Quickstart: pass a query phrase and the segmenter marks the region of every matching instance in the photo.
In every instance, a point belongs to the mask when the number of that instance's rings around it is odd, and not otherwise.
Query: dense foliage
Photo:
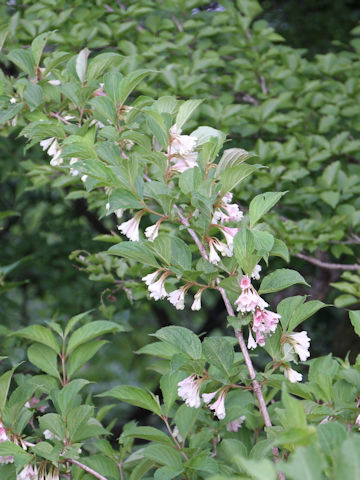
[[[44,0],[37,2],[16,2],[0,7],[8,20],[2,32],[0,119],[4,144],[2,234],[8,241],[2,253],[2,350],[13,366],[0,377],[0,440],[1,478],[42,478],[87,478],[114,479],[229,478],[352,479],[358,477],[360,369],[356,348],[360,326],[360,312],[341,309],[358,304],[360,295],[359,256],[360,235],[359,70],[359,26],[352,31],[353,39],[343,50],[308,58],[305,51],[286,46],[281,36],[261,18],[260,4],[252,0],[224,1],[211,5],[203,1],[76,2]],[[337,318],[343,318],[353,346],[350,360],[325,355],[308,361],[310,340],[301,324],[324,308],[335,297],[336,313],[313,329],[313,352],[325,351],[323,337],[333,339],[340,331],[327,332]],[[129,414],[124,402],[138,408],[135,422],[124,424]],[[148,378],[149,356],[155,376]],[[99,339],[112,333],[111,344]],[[76,378],[80,367],[87,380]],[[78,270],[87,272],[92,286]],[[158,339],[148,344],[147,333]],[[74,314],[95,307],[99,311]],[[155,396],[140,385],[156,390]]]

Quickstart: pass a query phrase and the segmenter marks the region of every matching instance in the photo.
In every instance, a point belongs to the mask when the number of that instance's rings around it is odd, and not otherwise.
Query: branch
[[[108,479],[91,468],[74,459],[68,459],[68,461],[79,467],[88,473],[100,480],[108,480]]]
[[[271,420],[267,408],[263,395],[261,386],[256,379],[256,374],[243,336],[241,331],[234,329],[236,337],[243,355],[252,382],[253,388],[259,404],[259,409],[264,419],[265,426],[270,427],[272,426]],[[182,214],[179,208],[175,206],[182,224],[186,226],[189,233],[198,247],[201,255],[208,261],[208,256],[205,248],[196,234],[189,226],[189,221]],[[223,299],[227,312],[229,316],[235,316],[233,308],[228,298],[224,289],[218,286],[217,289],[220,293]],[[275,462],[279,462],[280,458],[279,451],[277,447],[273,447],[272,450]],[[279,473],[279,480],[286,480],[282,473]],[[220,283],[220,279],[216,279],[216,283]]]
[[[317,266],[321,268],[335,270],[351,270],[356,271],[360,269],[360,264],[340,264],[324,262],[313,257],[305,255],[301,253],[297,253],[299,254],[294,254],[294,256],[304,260]]]

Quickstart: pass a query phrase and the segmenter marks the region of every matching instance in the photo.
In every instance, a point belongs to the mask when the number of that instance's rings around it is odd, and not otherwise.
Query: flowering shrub
[[[153,333],[157,340],[141,348],[138,353],[160,358],[154,368],[160,375],[159,397],[133,385],[119,385],[99,395],[151,411],[164,425],[150,426],[125,425],[118,449],[107,440],[112,424],[105,429],[99,422],[110,407],[95,417],[92,401],[81,394],[88,381],[71,378],[104,344],[94,338],[122,329],[115,323],[101,320],[89,322],[74,330],[87,314],[76,315],[64,329],[53,321],[46,327],[34,324],[14,333],[32,342],[27,352],[29,361],[43,373],[14,376],[19,386],[7,397],[13,370],[1,376],[2,433],[0,449],[4,478],[73,478],[198,478],[303,478],[305,470],[314,472],[314,477],[354,478],[359,466],[354,453],[359,447],[358,424],[359,368],[328,356],[308,361],[310,341],[306,331],[298,331],[300,324],[324,306],[322,302],[301,296],[284,298],[273,312],[272,294],[296,285],[308,285],[297,271],[283,267],[261,276],[273,256],[289,261],[288,248],[264,219],[286,192],[264,192],[252,198],[247,212],[242,211],[232,195],[261,168],[254,156],[239,148],[224,148],[225,134],[205,125],[183,133],[202,100],[179,101],[174,97],[139,97],[129,103],[133,90],[147,77],[157,73],[141,69],[124,76],[117,66],[121,57],[115,53],[103,53],[92,57],[86,48],[74,56],[51,53],[41,64],[47,33],[35,38],[30,49],[10,54],[25,71],[13,97],[11,81],[6,85],[5,122],[16,118],[23,124],[22,133],[31,145],[39,143],[49,156],[49,165],[44,170],[86,190],[89,202],[95,203],[103,215],[114,215],[118,230],[107,238],[113,245],[106,251],[107,258],[122,258],[123,268],[118,274],[133,297],[137,289],[155,301],[166,300],[178,310],[199,311],[209,290],[222,298],[232,336],[199,336],[183,326],[166,326]],[[264,371],[256,373],[249,349],[269,354]],[[356,331],[359,321],[355,311],[353,321]],[[305,383],[299,370],[309,373]],[[134,439],[146,440],[146,445],[134,443]],[[336,451],[328,445],[339,445]]]

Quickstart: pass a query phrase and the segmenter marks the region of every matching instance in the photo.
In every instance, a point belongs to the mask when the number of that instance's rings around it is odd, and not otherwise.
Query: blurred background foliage
[[[120,68],[127,73],[137,68],[152,68],[160,72],[141,84],[138,94],[159,96],[174,95],[180,98],[205,98],[195,123],[203,122],[226,132],[232,144],[258,153],[258,162],[269,167],[237,193],[237,200],[244,209],[253,195],[269,190],[289,191],[274,214],[269,216],[269,225],[288,245],[292,254],[290,266],[301,271],[312,286],[312,290],[294,289],[285,295],[308,294],[329,303],[336,302],[340,309],[329,307],[304,324],[312,339],[312,356],[331,352],[344,358],[349,350],[354,358],[359,348],[344,307],[359,305],[360,283],[354,268],[340,279],[343,270],[325,266],[336,263],[355,265],[360,263],[360,105],[360,26],[360,7],[357,2],[263,1],[260,5],[254,0],[207,2],[202,0],[122,1],[17,0],[1,3],[0,12],[4,31],[9,28],[0,59],[4,75],[18,76],[17,66],[5,57],[11,48],[28,46],[35,36],[45,31],[55,30],[46,49],[75,53],[85,46],[95,52],[115,50],[125,56]],[[111,319],[125,325],[129,332],[115,337],[86,368],[87,378],[98,382],[99,392],[119,383],[142,383],[152,389],[157,381],[147,370],[147,360],[133,353],[148,342],[148,335],[164,325],[177,324],[192,328],[196,333],[225,331],[225,315],[220,301],[206,294],[201,312],[176,311],[166,302],[137,302],[120,281],[122,263],[99,252],[107,247],[102,236],[117,228],[115,215],[97,219],[102,207],[79,192],[82,188],[76,179],[56,173],[48,165],[49,159],[38,146],[27,149],[18,134],[22,125],[20,118],[3,128],[0,139],[1,282],[0,310],[2,330],[56,318],[64,321],[78,312],[94,309],[94,317]],[[14,362],[25,357],[20,340],[4,339],[3,347]],[[10,94],[3,75],[1,95]],[[272,298],[275,305],[283,298],[279,295]],[[139,288],[138,298],[144,297],[144,289]],[[280,259],[273,267],[286,265]]]

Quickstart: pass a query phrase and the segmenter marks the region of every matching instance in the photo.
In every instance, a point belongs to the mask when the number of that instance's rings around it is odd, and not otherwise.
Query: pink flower
[[[197,138],[186,135],[181,135],[181,129],[174,125],[170,129],[170,133],[169,146],[168,153],[172,155],[175,154],[183,155],[191,152],[195,149]]]
[[[243,212],[239,208],[238,204],[231,204],[233,196],[229,191],[221,200],[220,205],[214,212],[213,216],[212,223],[216,223],[221,222],[219,223],[237,222],[241,221],[243,217]]]
[[[2,422],[0,420],[0,443],[7,441],[10,441],[10,439],[7,434],[6,431],[6,430]],[[8,455],[10,456],[0,456],[0,464],[4,464],[13,463],[14,460],[12,455]]]
[[[141,218],[142,217],[144,213],[143,211],[138,211],[133,218],[128,221],[124,222],[120,225],[119,224],[118,228],[122,234],[126,235],[131,241],[139,241],[140,237],[139,236],[139,225]]]
[[[359,428],[360,431],[360,414],[359,414],[356,419],[355,422],[355,426],[356,424]]]
[[[242,416],[237,419],[228,423],[226,427],[227,431],[232,432],[236,432],[240,429],[238,428],[242,428],[242,425],[246,419],[246,416]]]
[[[16,480],[38,480],[38,471],[36,466],[28,465],[26,465],[21,472],[17,475]]]
[[[182,156],[176,155],[171,157],[171,162],[173,163],[172,168],[172,170],[174,170],[180,173],[181,173],[188,169],[193,168],[198,165],[197,164],[197,160],[198,154],[197,152],[190,152],[192,153],[183,154]]]
[[[242,313],[250,312],[254,312],[256,308],[265,309],[268,305],[258,294],[252,285],[249,277],[246,275],[242,277],[240,284],[242,291],[235,303],[237,306],[237,311],[240,311]]]
[[[211,402],[215,397],[218,391],[217,389],[216,391],[208,393],[203,393],[202,396],[203,401],[207,404]]]
[[[257,346],[257,344],[254,339],[250,330],[249,333],[247,348],[250,349],[255,349]]]
[[[228,246],[228,249],[232,256],[233,250],[233,244],[235,235],[238,233],[239,229],[237,228],[233,228],[221,225],[219,228],[222,232],[223,233]]]
[[[280,315],[267,310],[256,309],[256,310],[253,314],[253,326],[252,328],[256,335],[256,343],[261,346],[265,346],[265,341],[268,335],[269,335],[276,330],[278,322],[281,317]]]
[[[194,374],[187,377],[183,380],[178,383],[178,396],[182,398],[187,406],[194,408],[199,408],[201,403],[199,392],[204,379]]]
[[[209,240],[209,249],[210,247],[209,256],[209,262],[213,264],[215,264],[219,263],[220,259],[219,255],[217,254],[216,250],[220,252],[223,256],[232,256],[232,252],[228,246],[217,238],[212,236]]]
[[[226,395],[225,391],[222,391],[219,395],[217,399],[213,404],[209,406],[210,410],[214,410],[214,415],[218,417],[219,421],[220,420],[224,419],[226,415],[225,406],[225,395]]]

